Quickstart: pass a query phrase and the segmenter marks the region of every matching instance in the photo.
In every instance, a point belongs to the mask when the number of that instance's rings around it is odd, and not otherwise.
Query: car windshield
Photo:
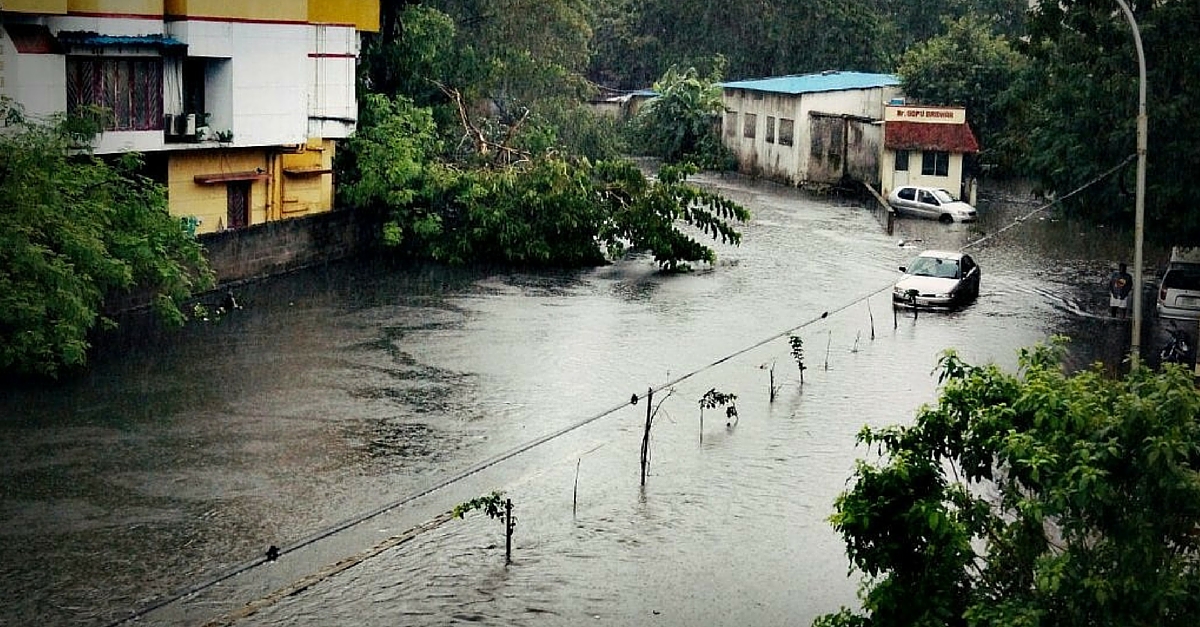
[[[956,201],[949,193],[949,192],[943,189],[936,189],[932,191],[934,195],[941,203],[948,203]]]
[[[959,277],[959,264],[955,260],[932,257],[919,256],[912,260],[906,271],[909,275],[934,277],[955,279]]]

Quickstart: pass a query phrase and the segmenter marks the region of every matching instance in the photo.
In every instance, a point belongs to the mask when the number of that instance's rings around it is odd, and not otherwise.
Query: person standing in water
[[[1111,274],[1109,281],[1110,305],[1110,316],[1117,317],[1119,312],[1121,318],[1126,317],[1129,297],[1132,290],[1133,277],[1127,272],[1127,267],[1125,263],[1120,263],[1118,269]]]

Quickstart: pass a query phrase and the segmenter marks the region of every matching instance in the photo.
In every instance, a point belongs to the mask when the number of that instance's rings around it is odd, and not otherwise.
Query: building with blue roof
[[[871,89],[880,87],[899,86],[901,81],[896,75],[853,72],[828,71],[802,75],[792,75],[727,82],[721,84],[723,88],[753,90],[765,92],[795,95],[836,91]]]
[[[737,157],[740,171],[797,185],[839,185],[857,181],[878,185],[883,136],[882,125],[885,105],[901,97],[900,79],[896,75],[853,72],[828,71],[817,73],[721,82],[725,110],[722,122],[722,141]]]

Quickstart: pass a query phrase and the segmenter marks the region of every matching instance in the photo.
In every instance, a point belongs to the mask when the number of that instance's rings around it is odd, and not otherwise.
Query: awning
[[[946,124],[890,121],[884,124],[885,148],[895,150],[943,151],[958,153],[975,153],[979,151],[979,145],[968,124]]]
[[[11,23],[3,25],[3,29],[7,32],[19,54],[63,54],[62,47],[46,26],[38,24],[29,24]]]
[[[194,182],[198,184],[212,184],[237,181],[250,181],[267,180],[271,177],[264,172],[257,170],[250,170],[248,171],[226,172],[207,174],[198,174],[194,176]]]
[[[62,44],[68,46],[101,48],[106,47],[133,47],[152,48],[165,53],[186,54],[187,44],[170,36],[161,34],[131,35],[103,35],[95,32],[85,31],[60,31],[58,35],[58,41]]]

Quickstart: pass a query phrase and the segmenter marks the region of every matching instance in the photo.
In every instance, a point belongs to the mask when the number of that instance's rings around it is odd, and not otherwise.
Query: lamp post
[[[1139,98],[1137,120],[1137,150],[1135,216],[1134,288],[1130,357],[1135,365],[1140,358],[1140,348],[1143,296],[1143,267],[1144,205],[1148,123],[1146,109],[1146,63],[1139,29],[1133,14],[1126,0],[1116,0],[1132,29],[1139,67]]]

